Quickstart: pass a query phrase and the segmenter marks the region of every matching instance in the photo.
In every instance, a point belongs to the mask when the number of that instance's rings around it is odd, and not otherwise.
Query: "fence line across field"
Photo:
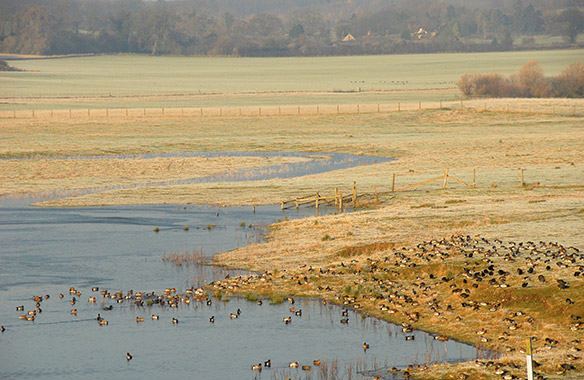
[[[360,201],[380,203],[379,196],[375,185],[372,186],[373,193],[362,192],[358,194],[357,189],[357,182],[353,180],[353,190],[352,195],[344,196],[336,187],[334,195],[327,196],[323,196],[318,192],[312,195],[298,197],[281,201],[281,207],[282,211],[292,208],[298,208],[302,206],[309,207],[314,207],[318,210],[322,206],[334,206],[342,211],[345,204],[357,208]],[[394,194],[414,189],[423,185],[438,181],[443,180],[441,189],[446,190],[449,178],[469,189],[477,189],[476,169],[472,169],[472,185],[450,175],[447,167],[443,175],[397,189],[395,189],[396,178],[396,174],[392,173],[390,190],[387,191],[385,195]],[[525,169],[521,168],[517,176],[517,184],[519,188],[584,188],[584,184],[558,185],[543,185],[539,183],[528,185],[525,181]]]
[[[487,106],[487,103],[481,104],[475,101],[465,104],[464,100],[454,101],[440,101],[431,102],[383,103],[352,104],[322,105],[253,106],[231,107],[184,107],[118,108],[39,110],[35,109],[5,110],[0,111],[0,118],[102,118],[157,117],[235,117],[294,116],[348,114],[362,114],[448,109],[452,110],[463,109],[479,111],[518,113],[554,114],[576,116],[580,109],[573,105],[562,105],[544,108],[535,106],[515,106],[498,104]]]

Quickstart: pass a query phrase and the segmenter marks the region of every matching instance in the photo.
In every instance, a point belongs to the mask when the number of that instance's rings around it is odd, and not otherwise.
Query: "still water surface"
[[[349,324],[340,324],[342,308],[332,305],[324,305],[318,300],[296,300],[294,307],[302,310],[302,317],[293,316],[292,324],[285,325],[281,319],[290,315],[289,304],[271,305],[265,299],[262,305],[236,298],[226,302],[215,301],[210,305],[195,302],[172,309],[160,306],[138,307],[129,302],[100,304],[100,293],[92,291],[93,286],[113,292],[129,290],[162,293],[165,288],[176,288],[180,292],[224,277],[227,272],[209,267],[178,267],[162,260],[165,253],[202,252],[206,257],[260,240],[265,226],[280,219],[314,216],[314,209],[282,211],[276,206],[248,207],[219,208],[206,206],[163,205],[87,208],[32,208],[25,201],[0,199],[0,324],[7,328],[0,336],[0,379],[100,379],[107,378],[142,379],[282,379],[286,378],[307,379],[326,378],[315,365],[310,371],[289,368],[288,363],[298,361],[301,366],[319,359],[330,368],[338,367],[338,379],[370,379],[375,373],[386,379],[400,378],[385,370],[394,366],[401,368],[413,363],[470,360],[476,357],[475,348],[455,342],[438,342],[426,333],[414,331],[415,340],[406,341],[400,327],[349,311]],[[41,310],[34,322],[19,320],[18,316],[36,308],[32,297],[50,295],[41,304]],[[273,367],[259,372],[251,370],[250,366],[270,359]],[[75,305],[70,304],[69,287],[74,287],[82,293]],[[110,323],[101,327],[96,319],[99,312]],[[240,318],[230,319],[229,314],[241,310]],[[364,353],[362,345],[365,340],[372,347]],[[97,296],[98,303],[88,303],[89,296]],[[101,309],[108,304],[115,306],[110,312]],[[159,314],[160,320],[151,320],[150,314]],[[134,355],[131,361],[126,360],[126,351]],[[136,317],[144,317],[144,322],[136,323]],[[250,173],[243,173],[242,178],[250,179]],[[229,272],[233,276],[247,272]],[[71,315],[71,309],[77,309],[77,315]],[[25,311],[15,310],[22,304]],[[215,323],[208,322],[215,315]],[[321,213],[335,211],[322,209]],[[180,322],[173,325],[172,318]]]
[[[129,290],[162,293],[167,286],[184,290],[202,280],[213,281],[213,273],[202,274],[193,268],[180,268],[162,261],[163,253],[200,250],[208,255],[231,249],[257,239],[260,232],[248,225],[265,225],[279,219],[309,216],[314,210],[289,211],[284,215],[277,206],[256,207],[255,214],[250,207],[220,208],[201,206],[136,206],[104,208],[47,209],[5,204],[0,213],[0,235],[2,239],[0,258],[0,321],[7,329],[0,337],[0,379],[60,379],[69,378],[102,379],[106,377],[133,379],[161,379],[169,376],[174,379],[318,378],[316,368],[311,373],[288,367],[288,362],[310,364],[316,359],[338,364],[340,378],[346,378],[350,366],[353,378],[360,378],[355,370],[406,366],[412,363],[424,364],[426,360],[462,360],[475,358],[475,348],[453,342],[437,342],[424,332],[415,332],[416,340],[406,341],[400,327],[350,312],[348,325],[341,324],[341,307],[321,304],[318,300],[297,300],[294,306],[304,311],[301,317],[294,316],[291,325],[285,325],[281,319],[290,315],[289,304],[271,305],[266,300],[262,305],[235,298],[227,302],[213,301],[212,305],[194,303],[174,309],[157,306],[139,308],[128,302],[114,306],[113,311],[103,311],[100,303],[87,303],[88,297],[100,294],[90,290],[95,286],[112,292]],[[34,309],[33,295],[51,295],[41,303],[42,311],[33,322],[19,320],[16,306],[25,305],[25,311]],[[258,373],[251,371],[251,365],[271,358],[274,367]],[[75,306],[71,306],[68,291],[71,285],[83,293]],[[99,326],[95,318],[99,312],[110,322],[108,326]],[[239,308],[242,314],[233,321],[228,316]],[[367,341],[372,348],[363,353],[362,341]],[[152,313],[161,315],[157,322],[150,319]],[[134,358],[128,363],[125,352],[131,352]],[[146,318],[143,323],[136,323],[137,315]],[[77,317],[69,313],[73,308],[79,309]],[[208,322],[211,315],[215,315],[215,324]],[[154,233],[153,227],[158,225],[161,231]],[[178,324],[171,323],[173,316],[179,320]],[[205,228],[210,224],[216,224],[211,230]],[[66,294],[59,300],[58,293]]]

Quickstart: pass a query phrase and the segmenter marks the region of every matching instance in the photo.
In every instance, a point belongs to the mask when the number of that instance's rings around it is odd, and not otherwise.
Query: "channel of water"
[[[293,316],[292,324],[284,324],[281,319],[290,315],[289,304],[272,305],[265,299],[262,305],[233,297],[227,303],[213,300],[211,305],[195,302],[174,308],[157,305],[139,307],[130,302],[118,303],[103,299],[93,288],[115,292],[137,291],[162,293],[165,288],[176,288],[178,292],[226,276],[224,270],[195,266],[177,266],[161,260],[165,254],[199,251],[207,256],[259,241],[266,225],[283,219],[314,217],[315,209],[288,210],[283,212],[276,206],[240,207],[221,208],[197,205],[166,205],[83,208],[31,208],[21,200],[3,199],[0,204],[0,320],[7,330],[0,334],[0,379],[59,379],[68,378],[101,379],[112,376],[128,379],[158,379],[170,377],[174,379],[285,379],[330,379],[332,369],[337,368],[337,379],[370,379],[374,374],[386,379],[397,379],[402,376],[386,370],[391,367],[404,368],[409,365],[448,361],[473,360],[478,354],[474,347],[452,341],[438,342],[429,334],[415,330],[415,340],[406,341],[401,327],[349,311],[349,324],[340,324],[342,307],[322,304],[319,300],[297,299],[294,307],[303,311],[302,316]],[[33,322],[19,319],[26,311],[36,309],[33,296],[47,296]],[[273,367],[252,372],[251,365],[269,360]],[[309,371],[289,367],[288,363],[297,361],[302,365],[312,365]],[[82,292],[71,306],[70,286]],[[98,325],[97,314],[108,320],[108,325]],[[237,320],[229,317],[238,309],[242,312]],[[364,353],[362,341],[367,341],[372,347]],[[87,302],[90,296],[97,296],[98,303]],[[316,359],[321,359],[321,367],[311,364]],[[362,163],[362,156],[356,156],[353,162]],[[126,351],[133,354],[132,360],[126,360]],[[159,320],[151,320],[152,313],[160,316]],[[136,317],[144,317],[144,322],[136,323]],[[336,210],[320,209],[321,214]],[[215,316],[215,323],[208,322],[211,316]],[[25,306],[23,311],[15,310],[20,305]],[[103,310],[111,304],[113,310]],[[322,368],[328,367],[326,376]]]

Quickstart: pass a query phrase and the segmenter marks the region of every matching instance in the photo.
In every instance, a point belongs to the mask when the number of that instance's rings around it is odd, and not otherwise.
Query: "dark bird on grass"
[[[126,356],[127,361],[129,361],[134,357],[128,352],[127,351]]]
[[[174,318],[172,318],[172,322],[173,324],[177,324],[178,323],[178,319]]]
[[[363,342],[363,350],[365,351],[370,348],[370,345],[368,344],[369,343]]]
[[[2,332],[2,333],[6,331],[4,330],[6,330],[4,326],[2,325],[0,328],[0,332]]]
[[[211,316],[209,320],[210,323],[214,323],[215,321],[215,317],[213,316]]]
[[[268,360],[264,362],[264,367],[271,367],[271,361],[269,358]]]
[[[344,318],[339,321],[343,324],[348,324],[349,320],[348,318]]]

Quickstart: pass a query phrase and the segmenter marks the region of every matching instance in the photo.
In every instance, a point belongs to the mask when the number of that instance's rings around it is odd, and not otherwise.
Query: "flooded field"
[[[343,309],[338,306],[324,305],[318,300],[297,300],[292,306],[302,311],[301,317],[291,312],[289,302],[273,306],[265,299],[262,304],[234,298],[224,301],[182,303],[175,308],[163,307],[158,304],[137,306],[131,300],[121,303],[103,297],[95,288],[112,292],[154,292],[161,295],[166,288],[176,288],[177,294],[227,275],[226,271],[213,267],[179,266],[162,260],[165,254],[197,252],[207,256],[261,239],[262,227],[279,219],[308,216],[314,213],[313,209],[281,212],[278,206],[257,207],[254,213],[250,207],[224,208],[201,206],[141,206],[105,208],[40,209],[5,200],[0,215],[0,232],[4,245],[0,258],[0,320],[7,330],[0,336],[1,379],[52,379],[76,377],[96,379],[113,374],[129,379],[162,378],[172,374],[173,378],[223,379],[228,378],[328,378],[337,371],[338,378],[369,378],[373,370],[389,380],[395,373],[385,371],[394,366],[402,369],[411,364],[425,364],[436,361],[471,360],[477,355],[473,347],[452,342],[440,342],[421,332],[410,333],[415,339],[407,341],[401,327],[348,311],[349,323],[341,323]],[[36,308],[33,296],[43,296],[35,321],[19,320],[19,316]],[[262,371],[252,371],[251,366],[269,359],[273,366]],[[290,368],[289,362],[312,366],[310,370]],[[99,325],[98,314],[107,321],[109,325]],[[70,287],[74,287],[81,295],[69,294]],[[362,346],[365,340],[371,347],[365,353]],[[239,309],[241,313],[235,320],[229,317]],[[282,323],[287,316],[292,316],[292,324]],[[320,358],[322,369],[312,363]],[[125,358],[128,351],[134,357],[129,361]],[[159,315],[159,320],[152,320],[151,314]],[[96,302],[89,302],[90,297],[96,297]],[[22,304],[24,311],[16,311]]]

